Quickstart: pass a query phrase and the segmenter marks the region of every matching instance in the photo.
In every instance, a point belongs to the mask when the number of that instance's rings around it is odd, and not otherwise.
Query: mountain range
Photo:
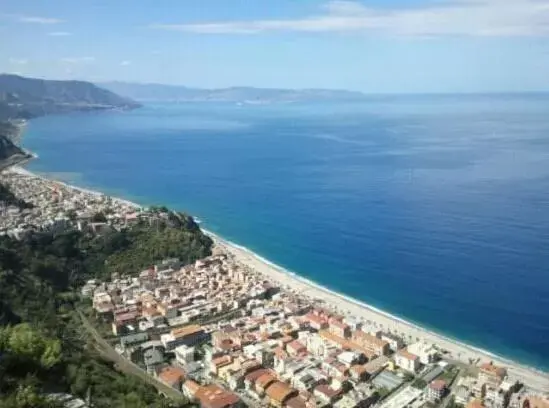
[[[17,75],[5,74],[0,74],[0,120],[19,118],[29,118],[49,114],[84,110],[123,109],[134,108],[140,106],[136,102],[118,95],[108,90],[99,87],[91,83],[82,81],[71,81],[49,80],[22,77]]]
[[[122,97],[108,90],[99,87],[91,83],[82,81],[70,81],[48,80],[29,78],[8,74],[0,74],[0,170],[18,163],[31,157],[29,153],[21,149],[18,145],[23,123],[22,119],[28,119],[39,116],[77,111],[120,109],[129,109],[139,107],[139,104],[128,98]]]
[[[268,103],[278,102],[282,103],[345,100],[360,100],[366,98],[365,94],[358,92],[342,90],[316,89],[286,89],[243,87],[234,87],[215,89],[205,89],[174,85],[132,83],[128,82],[105,82],[98,85],[113,92],[138,101],[152,101],[213,102]]]

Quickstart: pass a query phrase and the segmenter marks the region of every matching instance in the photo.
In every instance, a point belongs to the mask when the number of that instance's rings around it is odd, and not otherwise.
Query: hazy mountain
[[[64,81],[36,79],[7,74],[0,74],[0,170],[15,164],[30,157],[28,153],[17,146],[23,123],[18,119],[27,119],[42,115],[75,111],[114,109],[126,109],[138,107],[139,104],[127,98],[119,96],[112,92],[101,88],[91,83],[82,81]]]
[[[122,97],[108,90],[99,87],[91,83],[82,81],[68,81],[36,79],[7,74],[0,74],[0,120],[8,118],[26,118],[54,113],[63,113],[72,111],[87,110],[113,109],[118,108],[123,109],[139,107],[137,103],[127,98]]]
[[[278,89],[246,87],[236,87],[217,89],[204,89],[181,86],[156,84],[145,84],[121,82],[107,82],[99,85],[116,93],[140,101],[198,101],[240,102],[257,103],[280,102],[318,101],[329,100],[358,100],[366,97],[364,93],[342,90],[312,89]]]

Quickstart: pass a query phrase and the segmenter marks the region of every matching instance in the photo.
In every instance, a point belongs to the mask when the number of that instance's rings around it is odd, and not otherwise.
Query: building
[[[188,346],[184,345],[182,345],[174,349],[174,351],[177,362],[180,364],[185,365],[194,361],[195,348],[193,347]]]
[[[307,349],[302,343],[297,340],[294,340],[286,345],[286,349],[287,353],[291,356],[296,356],[300,354],[305,354],[307,353]]]
[[[279,381],[275,381],[265,390],[266,394],[269,399],[271,405],[275,407],[283,407],[284,405],[289,399],[298,395],[298,391],[294,389],[288,385],[284,383]]]
[[[454,394],[455,398],[455,402],[464,406],[466,405],[469,400],[471,396],[471,394],[469,390],[466,386],[461,385],[455,389]]]
[[[376,358],[371,360],[363,366],[366,373],[368,377],[372,377],[376,375],[381,371],[387,366],[389,362],[389,358],[386,356],[380,356]]]
[[[146,367],[148,373],[152,374],[156,372],[157,367],[158,367],[164,363],[164,353],[162,348],[151,347],[144,350],[143,353],[143,361]]]
[[[376,387],[381,388],[386,388],[389,390],[396,388],[404,382],[403,379],[397,376],[386,371],[383,371],[372,380],[372,382]]]
[[[183,383],[182,388],[183,393],[188,399],[193,400],[195,399],[195,396],[198,391],[201,387],[199,384],[194,381],[189,379],[190,380],[187,380]]]
[[[314,388],[313,395],[325,404],[332,404],[338,399],[341,394],[341,390],[336,390],[325,384],[321,384]]]
[[[408,346],[408,351],[413,354],[418,355],[420,363],[426,365],[435,363],[437,361],[438,353],[437,349],[435,348],[433,344],[419,342]]]
[[[398,366],[407,371],[414,373],[419,369],[420,364],[419,357],[405,349],[402,349],[397,352],[395,356],[395,362]]]
[[[233,408],[242,407],[243,403],[237,395],[224,389],[217,385],[213,384],[199,387],[194,394],[194,399],[197,400],[202,408]]]
[[[479,382],[487,384],[489,386],[496,388],[502,383],[505,378],[507,374],[507,370],[505,368],[499,367],[490,362],[490,363],[481,364],[480,369],[478,376]]]
[[[436,380],[432,382],[428,385],[427,391],[427,395],[429,399],[433,402],[436,402],[441,400],[444,395],[446,391],[446,386],[447,388],[445,381],[441,380]]]
[[[355,343],[363,347],[368,351],[374,354],[379,356],[388,354],[390,349],[388,342],[372,335],[364,332],[360,330],[356,330],[358,331],[353,332],[352,338]]]
[[[193,346],[203,342],[207,340],[209,336],[200,325],[191,325],[181,328],[172,330],[170,333],[161,335],[160,339],[166,350],[169,351],[173,350],[177,347],[183,345],[189,346]]]
[[[184,374],[183,370],[177,367],[171,366],[167,366],[160,370],[158,374],[158,379],[167,385],[175,389],[180,390],[184,380]]]
[[[351,335],[351,330],[350,326],[338,320],[332,320],[330,323],[329,327],[329,331],[334,334],[340,337],[345,338],[349,338]]]
[[[312,329],[319,330],[327,329],[329,325],[327,319],[312,312],[309,312],[305,317]]]
[[[401,348],[402,348],[404,344],[402,338],[398,336],[391,333],[387,333],[383,332],[381,335],[381,339],[387,341],[391,350],[396,351]]]
[[[473,400],[469,402],[466,406],[466,408],[485,408],[485,406],[482,401],[483,400],[477,399],[473,399]]]
[[[120,337],[120,343],[124,348],[128,346],[145,342],[149,340],[149,334],[145,332],[135,332],[137,333],[130,334],[123,336]]]

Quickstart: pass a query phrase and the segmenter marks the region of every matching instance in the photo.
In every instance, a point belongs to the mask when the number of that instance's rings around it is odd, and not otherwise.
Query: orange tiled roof
[[[411,353],[406,349],[402,349],[397,352],[397,354],[400,356],[409,360],[411,360],[413,361],[418,359],[419,357],[416,355],[412,353]]]
[[[270,372],[270,371],[263,374],[255,381],[256,385],[262,389],[264,389],[273,382],[277,380],[277,377]]]
[[[190,379],[185,381],[184,386],[188,389],[192,396],[193,395],[194,396],[201,386],[197,383],[194,381]]]
[[[266,390],[266,394],[270,399],[280,403],[282,403],[296,391],[292,387],[280,381],[276,381],[269,386]]]
[[[195,397],[200,403],[201,407],[206,408],[220,408],[231,407],[235,405],[240,401],[239,397],[235,394],[224,389],[217,385],[213,384],[212,385],[202,386],[195,395]]]
[[[507,372],[505,368],[499,367],[490,362],[491,363],[485,363],[480,366],[480,370],[486,374],[489,375],[496,376],[500,377],[500,378],[505,376]]]
[[[177,329],[172,330],[172,334],[175,338],[179,338],[198,333],[204,330],[203,329],[202,327],[198,325],[191,325],[189,326],[188,326]]]
[[[159,379],[168,384],[176,384],[179,382],[183,381],[184,377],[184,371],[178,367],[169,366],[162,369],[158,375]]]
[[[467,408],[484,408],[484,405],[481,400],[475,399],[474,400],[468,403],[466,407]]]

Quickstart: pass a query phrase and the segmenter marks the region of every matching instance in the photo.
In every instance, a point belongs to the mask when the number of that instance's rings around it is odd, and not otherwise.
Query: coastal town
[[[419,408],[423,407],[512,408],[549,408],[549,379],[546,374],[505,361],[422,329],[277,270],[241,248],[235,247],[212,234],[215,244],[212,255],[188,265],[176,258],[158,259],[148,268],[124,275],[115,272],[106,280],[91,279],[78,291],[90,305],[94,323],[103,330],[106,339],[121,357],[188,399],[206,408],[253,407],[283,407],[294,408],[333,407]],[[18,198],[29,204],[28,208],[1,205],[0,234],[19,240],[36,231],[85,230],[99,235],[111,230],[130,228],[135,221],[163,216],[129,202],[40,177],[19,168],[2,174],[2,180]]]

